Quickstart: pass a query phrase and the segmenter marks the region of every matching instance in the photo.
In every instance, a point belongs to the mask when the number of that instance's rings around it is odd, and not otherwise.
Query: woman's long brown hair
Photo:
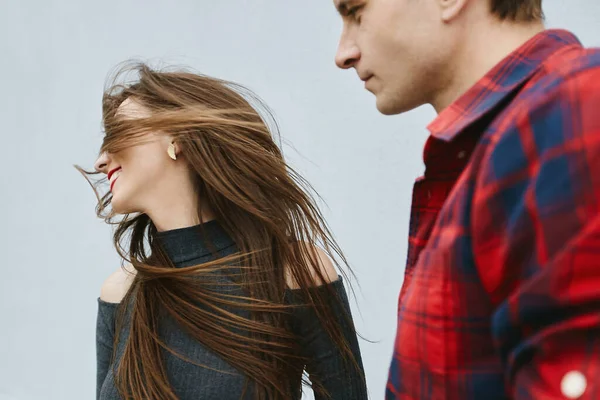
[[[101,151],[114,153],[141,142],[148,132],[163,132],[173,137],[195,180],[201,205],[208,206],[240,250],[236,255],[192,267],[174,268],[156,239],[157,229],[146,214],[125,215],[116,222],[110,210],[111,193],[98,198],[97,215],[115,225],[114,242],[121,257],[132,264],[137,273],[127,294],[121,303],[114,352],[126,313],[131,323],[122,358],[115,372],[115,380],[121,396],[126,399],[177,399],[163,364],[163,351],[170,351],[162,341],[158,329],[162,316],[169,315],[196,340],[220,356],[248,378],[246,387],[253,392],[255,399],[290,399],[306,362],[299,347],[300,340],[290,327],[289,315],[293,307],[284,298],[288,280],[296,282],[305,304],[315,310],[320,322],[344,356],[350,368],[359,368],[333,312],[333,303],[341,301],[329,285],[326,290],[309,290],[327,281],[312,246],[320,245],[332,260],[339,259],[347,268],[347,262],[331,235],[314,199],[311,186],[286,163],[274,139],[277,127],[266,107],[248,90],[230,82],[183,71],[157,71],[144,64],[133,64],[122,68],[103,95],[103,122],[105,137]],[[237,296],[202,285],[200,277],[206,276],[217,269],[235,271],[230,274],[246,295]],[[117,111],[124,100],[131,98],[150,110],[150,116],[133,120],[120,117]],[[131,72],[136,73],[134,81],[116,83]],[[322,391],[318,377],[311,377],[313,389]],[[251,318],[245,318],[235,309],[248,311]],[[250,104],[261,108],[262,114]],[[184,359],[186,354],[175,354]]]

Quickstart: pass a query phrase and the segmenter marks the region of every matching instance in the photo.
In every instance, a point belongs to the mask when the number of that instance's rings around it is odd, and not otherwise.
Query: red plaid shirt
[[[425,174],[414,185],[407,267],[399,301],[397,336],[385,399],[462,399],[600,399],[600,49],[584,49],[574,35],[558,29],[540,33],[506,58],[460,98],[441,113],[429,127],[431,135],[424,149]]]

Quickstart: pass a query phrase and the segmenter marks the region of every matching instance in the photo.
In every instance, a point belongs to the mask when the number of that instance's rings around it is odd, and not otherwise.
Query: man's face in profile
[[[441,9],[438,0],[332,0],[343,20],[343,28],[335,60],[338,67],[345,69],[354,68],[367,89],[375,95],[377,108],[382,114],[395,114],[410,110],[430,101],[431,94],[441,79],[443,69],[450,54],[447,33],[440,17]]]

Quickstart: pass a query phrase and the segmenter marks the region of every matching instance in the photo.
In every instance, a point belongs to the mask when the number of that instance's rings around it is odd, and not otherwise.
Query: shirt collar
[[[450,141],[459,133],[493,109],[531,77],[549,56],[569,46],[582,46],[576,36],[566,30],[546,30],[536,35],[500,62],[472,87],[438,115],[427,127],[432,136],[445,141]]]

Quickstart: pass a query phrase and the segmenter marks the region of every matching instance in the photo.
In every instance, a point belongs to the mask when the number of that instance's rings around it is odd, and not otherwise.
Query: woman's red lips
[[[122,168],[120,167],[116,167],[118,168],[115,168],[108,172],[107,177],[108,180],[110,180],[111,176],[116,172]]]
[[[112,191],[115,183],[118,178],[118,176],[113,180],[111,182],[111,179],[115,173],[121,170],[121,167],[117,167],[119,168],[115,168],[108,173],[107,176],[110,183],[110,190]]]

